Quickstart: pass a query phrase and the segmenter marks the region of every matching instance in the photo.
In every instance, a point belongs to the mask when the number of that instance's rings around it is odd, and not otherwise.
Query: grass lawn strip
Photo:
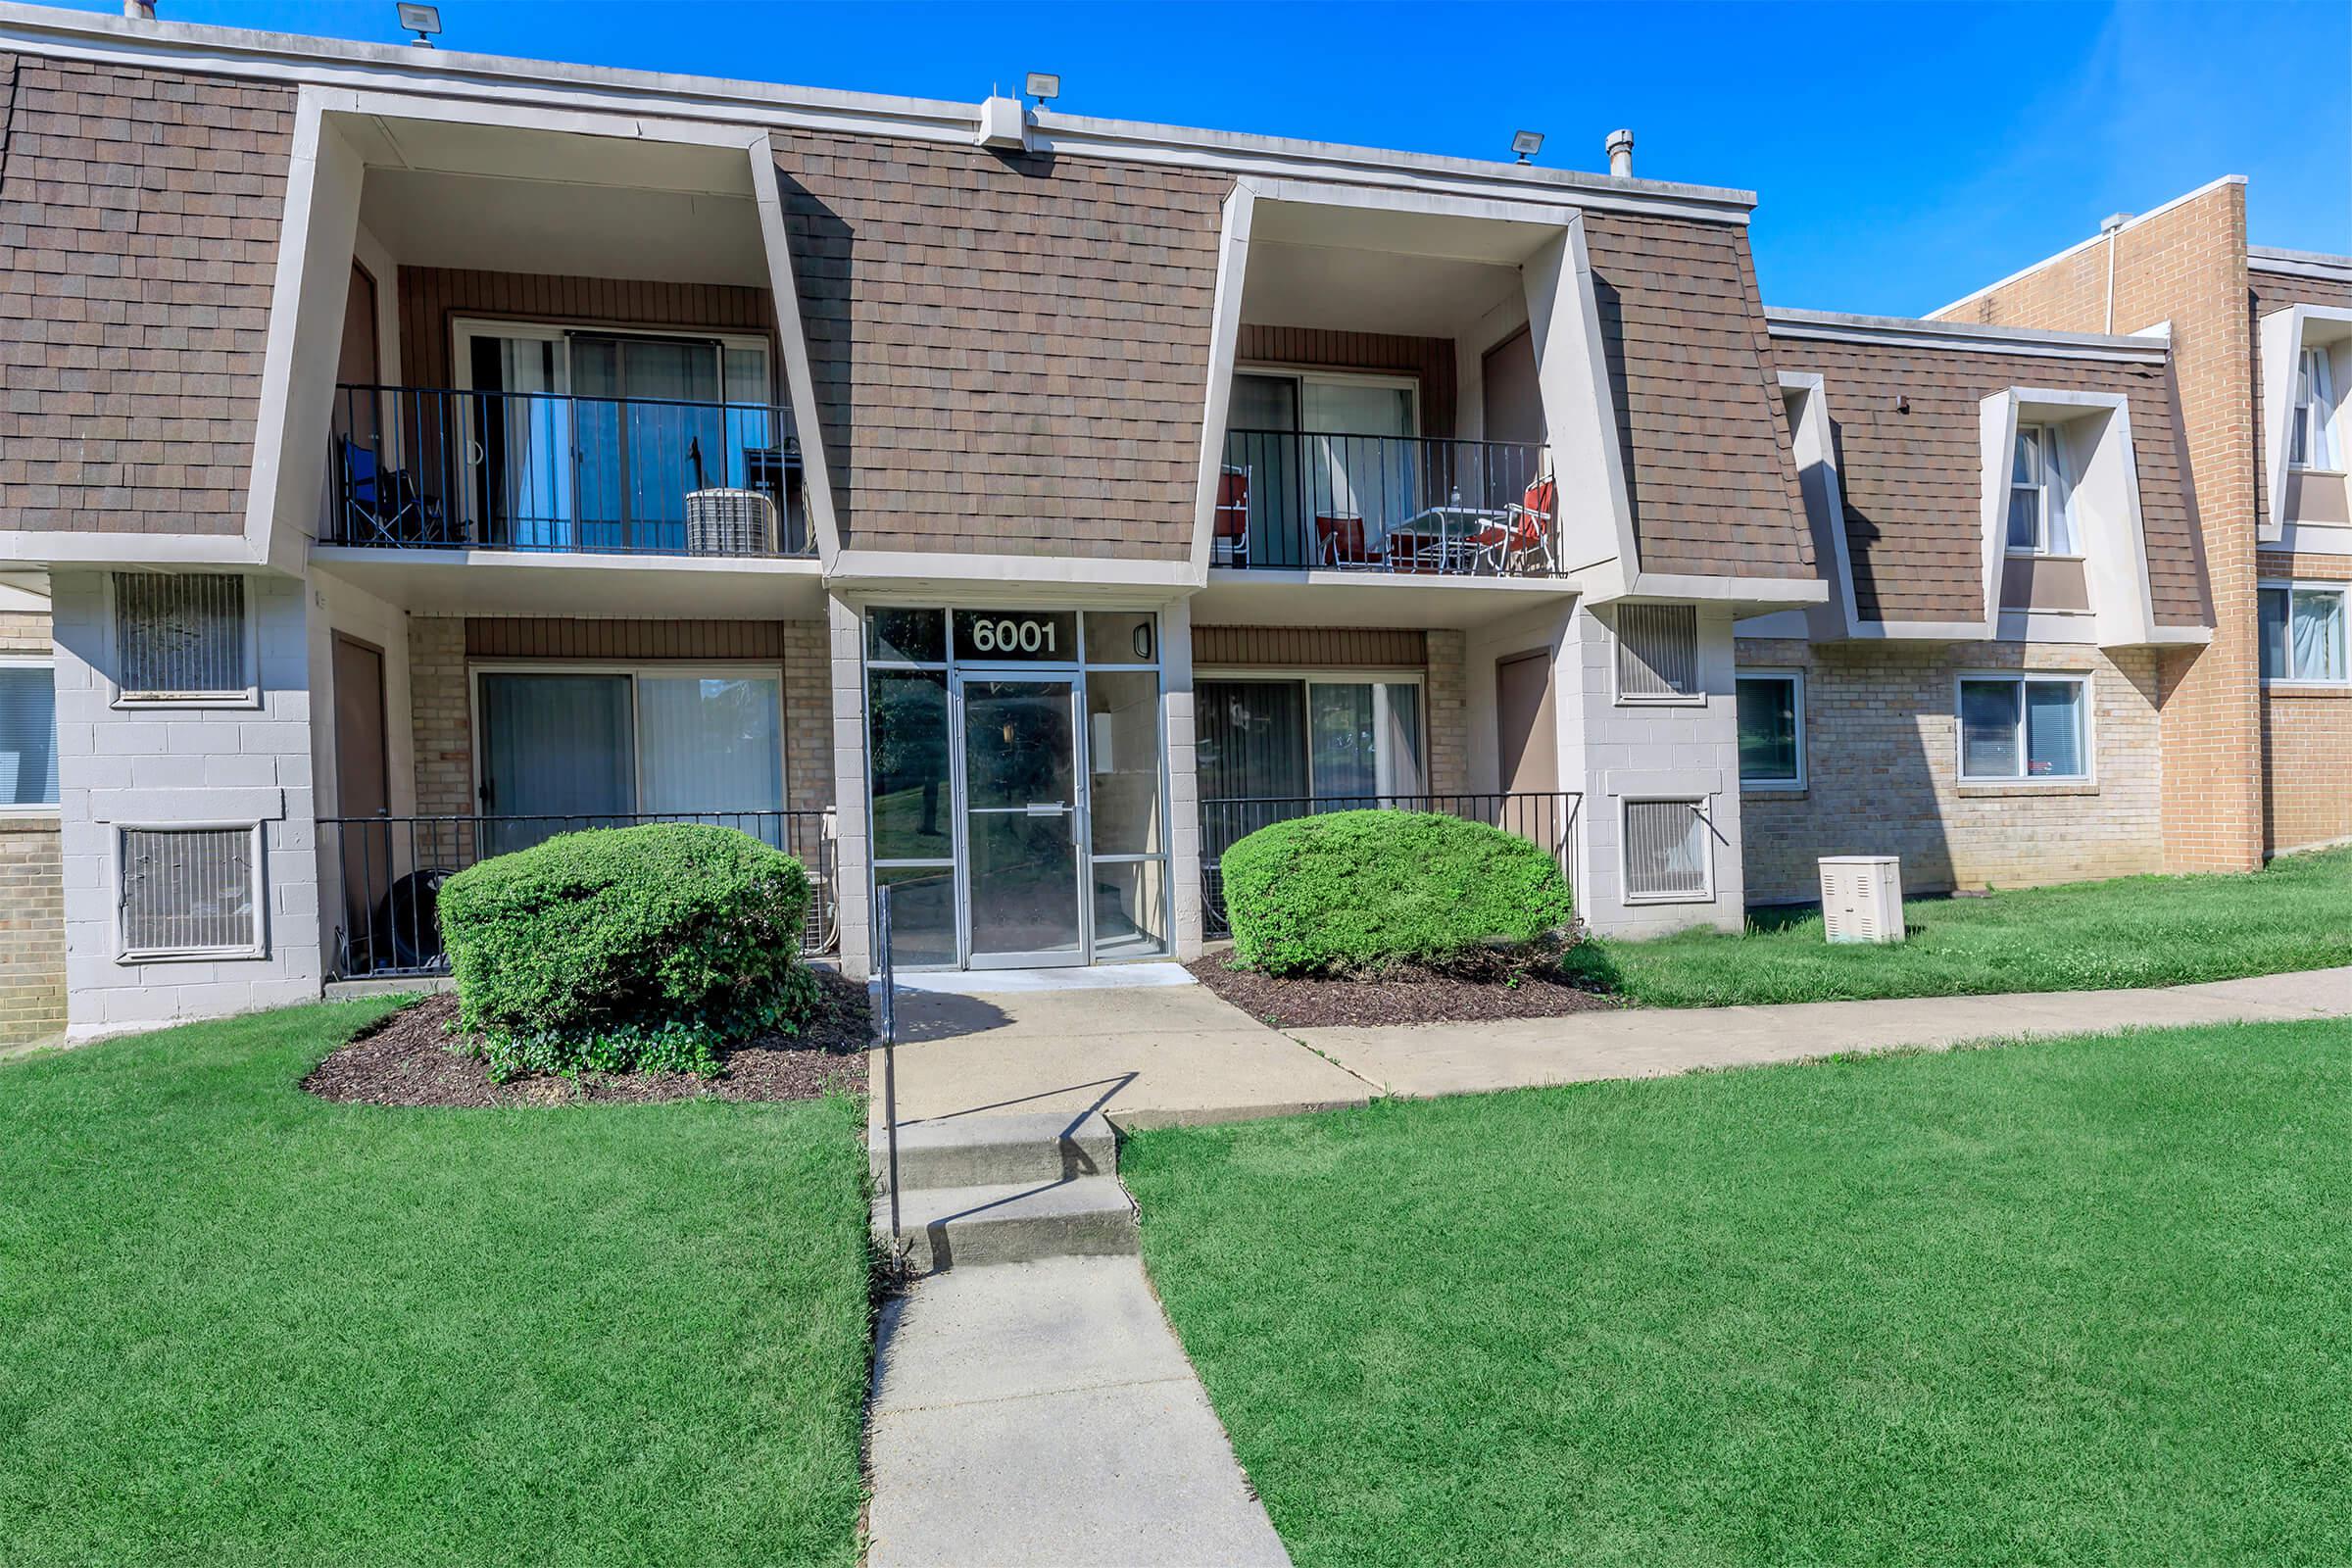
[[[2130,878],[1905,904],[1909,939],[1898,947],[1827,946],[1819,912],[1758,913],[1745,935],[1698,932],[1640,942],[1596,941],[1571,951],[1569,969],[1586,983],[1645,1006],[1713,1006],[1801,1002],[2167,986],[2352,964],[2352,848],[2278,858],[2258,874]]]
[[[2352,1561],[2352,1025],[2318,1022],[2207,1027],[1935,1054],[1901,1054],[1434,1102],[1395,1102],[1308,1118],[1138,1134],[1122,1157],[1155,1284],[1273,1521],[1298,1564]]]
[[[776,1106],[701,1100],[666,1105],[436,1111],[328,1105],[296,1087],[324,1054],[389,1006],[370,1002],[297,1007],[0,1065],[0,1532],[10,1563],[854,1563],[860,1500],[859,1419],[866,1361],[867,1263],[858,1102],[845,1096]]]

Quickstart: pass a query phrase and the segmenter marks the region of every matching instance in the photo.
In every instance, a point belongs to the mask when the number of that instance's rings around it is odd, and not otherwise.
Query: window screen
[[[122,947],[125,955],[251,951],[259,947],[253,829],[239,827],[220,829],[123,829],[121,844]]]
[[[44,665],[0,665],[0,808],[55,805],[59,801],[54,688],[51,667]]]
[[[1704,899],[1708,894],[1709,849],[1705,816],[1695,801],[1631,801],[1625,805],[1625,858],[1626,894],[1629,899]]]
[[[119,669],[116,682],[122,693],[135,697],[193,697],[248,694],[253,684],[247,662],[245,587],[241,576],[222,574],[116,573],[114,580]]]
[[[1638,700],[1673,699],[1698,695],[1696,664],[1696,608],[1689,605],[1625,605],[1617,611],[1619,697]]]

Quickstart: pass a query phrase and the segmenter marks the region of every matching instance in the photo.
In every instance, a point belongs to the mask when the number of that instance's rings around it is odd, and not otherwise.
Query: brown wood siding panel
[[[466,654],[470,659],[777,661],[783,654],[783,622],[760,620],[629,620],[545,617],[475,617],[466,619]]]
[[[410,386],[447,388],[456,385],[452,321],[462,316],[546,324],[758,334],[774,341],[775,321],[768,291],[743,286],[626,280],[401,266],[399,270],[399,310],[403,382]]]
[[[1196,171],[819,132],[776,131],[771,136],[845,547],[1124,560],[1185,561],[1191,553],[1222,207],[1232,179]]]
[[[289,88],[123,65],[85,63],[22,54],[10,71],[0,175],[0,521],[11,530],[237,535],[243,528],[296,98]]]
[[[1427,662],[1427,635],[1422,630],[1395,628],[1322,628],[1244,626],[1196,626],[1193,630],[1193,661],[1198,667],[1346,668],[1425,668]]]
[[[1242,324],[1236,348],[1236,364],[1332,369],[1413,377],[1419,385],[1420,434],[1433,437],[1450,437],[1455,433],[1458,402],[1456,349],[1451,339],[1252,323]]]
[[[2205,571],[2172,378],[2166,367],[2008,354],[1963,345],[1935,348],[1788,337],[1774,344],[1781,367],[1820,372],[1837,444],[1857,612],[1863,620],[1971,621],[1984,616],[1981,400],[2013,387],[2122,393],[2129,399],[2153,608],[2159,625],[2194,625],[2206,616]]]

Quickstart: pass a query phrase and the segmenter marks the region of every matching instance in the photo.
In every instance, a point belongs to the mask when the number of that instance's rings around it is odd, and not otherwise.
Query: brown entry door
[[[383,654],[375,647],[338,633],[333,646],[338,815],[347,819],[385,816],[389,808]],[[347,826],[339,830],[345,911],[345,930],[355,948],[366,938],[373,911],[386,896],[392,879],[390,827]]]
[[[1570,829],[1567,807],[1552,797],[1560,789],[1550,654],[1536,652],[1496,661],[1495,671],[1498,776],[1505,794],[1539,797],[1507,804],[1505,825],[1557,854],[1564,851]]]

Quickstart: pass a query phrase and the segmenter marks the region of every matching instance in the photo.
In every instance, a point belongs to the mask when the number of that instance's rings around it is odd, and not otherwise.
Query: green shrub
[[[1555,942],[1572,921],[1572,900],[1555,857],[1531,842],[1484,824],[1441,814],[1381,810],[1351,810],[1289,820],[1254,832],[1227,849],[1221,862],[1227,911],[1240,962],[1280,975],[1346,972],[1407,963],[1440,968]]]
[[[733,829],[694,824],[655,824],[561,835],[533,848],[480,862],[451,878],[440,891],[440,924],[458,985],[461,1027],[481,1035],[494,1078],[525,1071],[715,1070],[717,1049],[729,1040],[769,1027],[794,1028],[815,999],[815,982],[798,956],[810,890],[799,860]]]

